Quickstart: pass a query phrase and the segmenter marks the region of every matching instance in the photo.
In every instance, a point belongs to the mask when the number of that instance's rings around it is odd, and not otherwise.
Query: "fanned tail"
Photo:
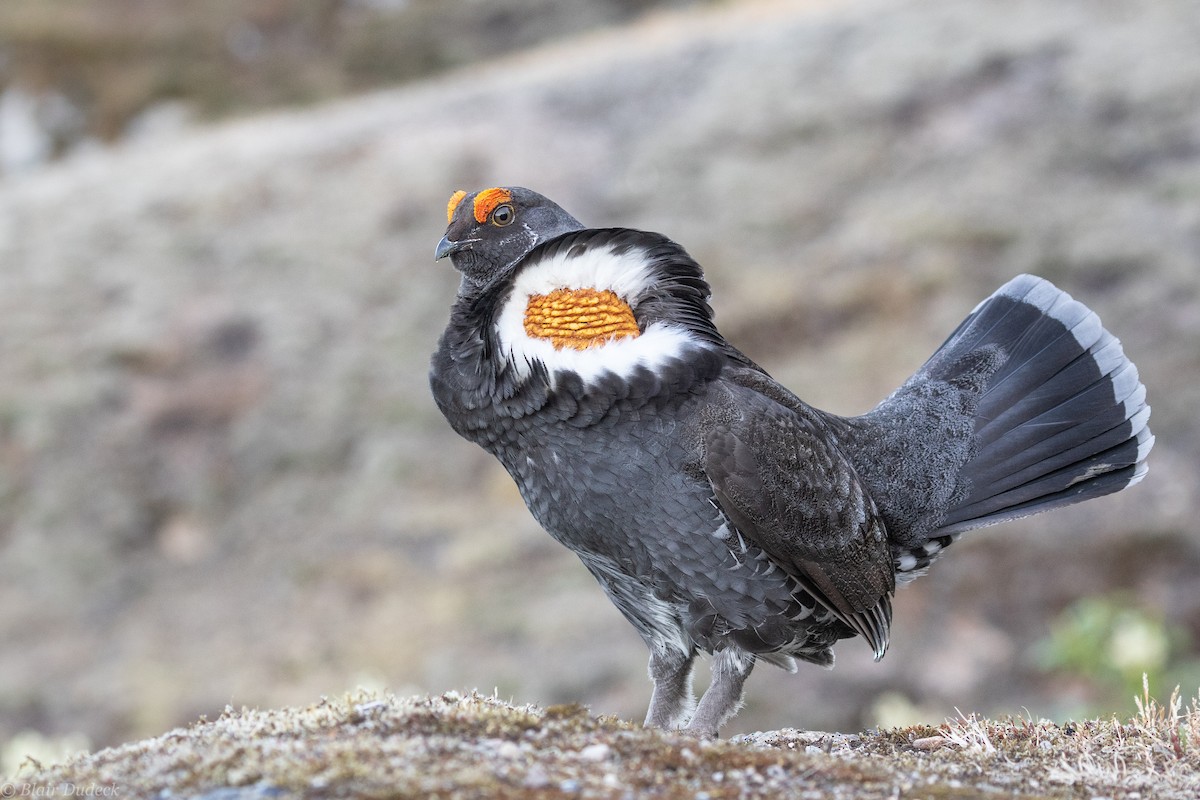
[[[1109,494],[1139,482],[1147,472],[1146,458],[1155,440],[1147,426],[1150,410],[1135,365],[1126,357],[1117,338],[1103,328],[1098,315],[1044,279],[1021,274],[976,307],[927,364],[931,376],[953,381],[954,375],[937,375],[939,364],[953,367],[967,353],[992,345],[1002,349],[1006,357],[1002,366],[990,377],[976,408],[973,455],[959,471],[958,484],[968,488],[953,504],[930,536],[940,537]]]

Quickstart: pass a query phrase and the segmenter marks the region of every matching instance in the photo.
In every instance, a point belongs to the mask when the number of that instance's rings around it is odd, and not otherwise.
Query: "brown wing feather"
[[[848,459],[837,448],[815,414],[807,417],[743,386],[725,385],[711,400],[700,420],[704,469],[719,503],[733,525],[793,576],[825,606],[868,641],[879,659],[887,648],[891,614],[891,595],[895,587],[893,561],[883,522]]]

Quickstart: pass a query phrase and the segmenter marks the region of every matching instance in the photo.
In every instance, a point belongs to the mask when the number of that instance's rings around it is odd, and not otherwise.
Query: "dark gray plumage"
[[[493,188],[452,198],[447,231],[436,257],[449,256],[464,278],[430,371],[434,398],[454,430],[493,453],[512,475],[533,515],[550,534],[573,550],[649,646],[654,689],[646,724],[714,735],[740,704],[743,684],[757,658],[794,670],[794,658],[829,666],[835,641],[859,634],[880,659],[887,649],[894,589],[924,571],[962,531],[1111,493],[1140,481],[1153,440],[1146,425],[1149,411],[1136,369],[1093,312],[1040,278],[1019,275],[978,306],[915,375],[870,413],[849,419],[809,407],[721,337],[714,325],[701,269],[680,247],[661,235],[626,229],[587,229],[554,203],[524,188]],[[714,654],[713,682],[697,706],[690,691],[693,659],[700,650]]]

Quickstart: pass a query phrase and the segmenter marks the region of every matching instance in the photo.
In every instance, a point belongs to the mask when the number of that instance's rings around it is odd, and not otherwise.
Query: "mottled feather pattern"
[[[891,613],[884,607],[895,583],[890,547],[873,501],[862,490],[853,466],[826,441],[812,411],[804,415],[744,388],[731,385],[711,399],[701,423],[705,451],[704,470],[714,488],[719,504],[738,530],[751,538],[836,616],[867,639],[879,658],[887,648],[887,626],[879,622]]]

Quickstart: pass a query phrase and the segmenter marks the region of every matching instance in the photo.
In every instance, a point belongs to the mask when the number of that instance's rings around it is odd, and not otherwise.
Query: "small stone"
[[[384,701],[380,700],[377,700],[354,705],[353,709],[355,713],[361,716],[366,716],[376,711],[386,708],[388,704]]]
[[[579,751],[579,757],[583,760],[595,762],[603,761],[607,759],[611,753],[611,749],[607,744],[601,743],[597,743],[588,746]]]
[[[940,736],[932,736],[913,740],[911,744],[914,749],[929,751],[938,749],[947,745],[947,740]]]
[[[521,756],[521,749],[516,743],[509,741],[503,741],[496,749],[496,755],[501,758],[508,759],[515,759]]]
[[[539,765],[535,764],[528,770],[522,784],[528,788],[545,788],[550,782],[549,777],[545,769]]]

